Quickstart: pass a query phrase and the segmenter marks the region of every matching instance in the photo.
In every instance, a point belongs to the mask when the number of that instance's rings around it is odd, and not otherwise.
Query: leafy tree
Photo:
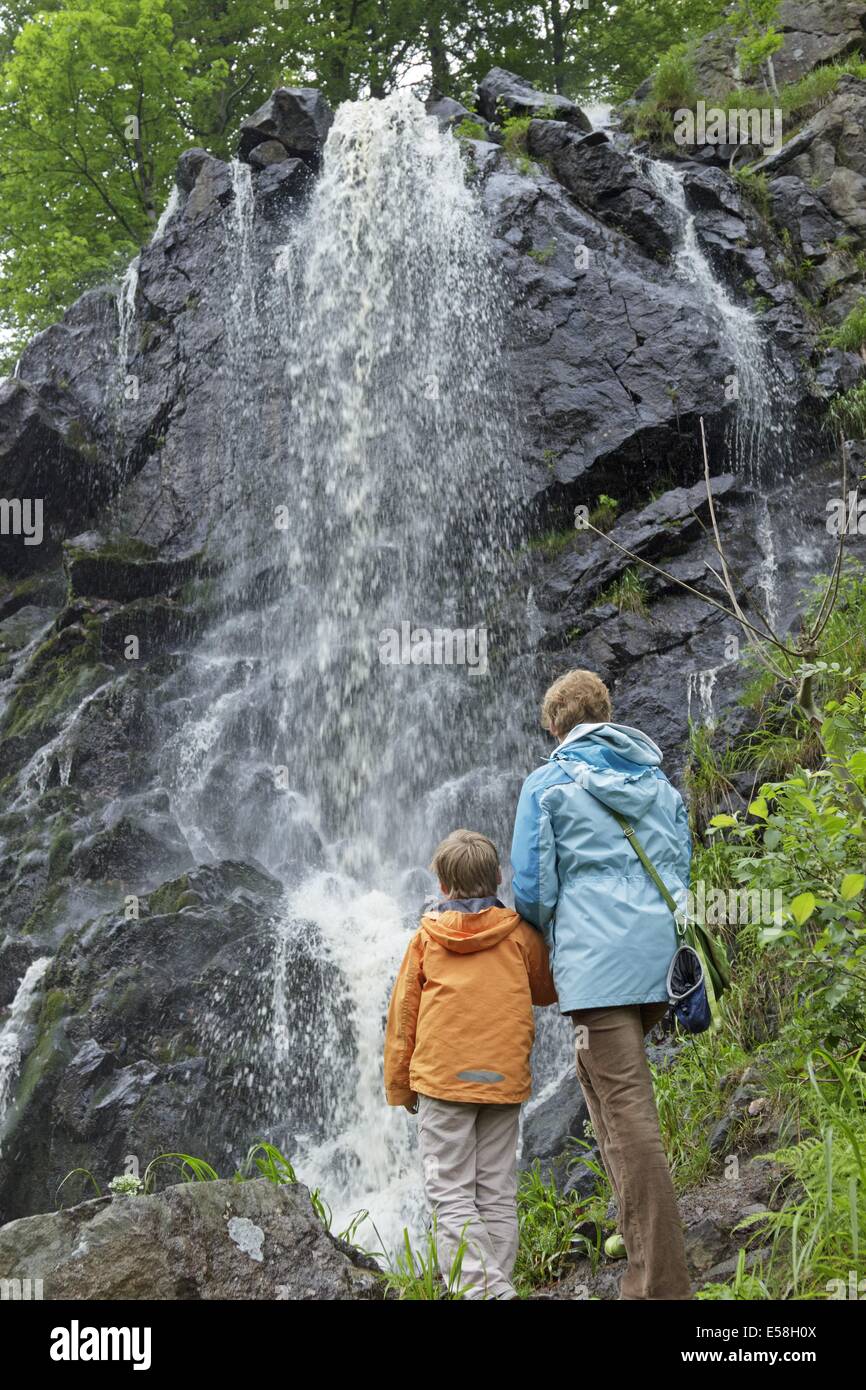
[[[738,59],[746,70],[758,68],[765,71],[770,88],[774,95],[779,95],[772,56],[781,47],[783,39],[774,26],[778,22],[780,0],[739,0],[737,5],[727,21],[740,40],[738,47]]]
[[[4,261],[1,307],[25,332],[41,325],[74,285],[80,285],[111,263],[119,249],[127,257],[153,228],[178,149],[185,142],[172,97],[186,83],[189,54],[176,40],[164,0],[100,0],[98,8],[87,0],[76,0],[65,8],[40,15],[24,25],[3,68],[0,92],[0,177],[4,193],[0,240]]]

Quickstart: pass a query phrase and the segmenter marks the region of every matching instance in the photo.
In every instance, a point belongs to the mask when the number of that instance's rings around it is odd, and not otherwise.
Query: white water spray
[[[20,983],[11,1005],[10,1012],[0,1031],[0,1141],[2,1141],[3,1128],[12,1107],[22,1059],[25,1049],[25,1039],[35,1005],[41,991],[43,977],[50,962],[50,957],[40,957],[29,965]]]
[[[464,823],[491,833],[506,860],[515,787],[511,769],[531,764],[526,732],[503,677],[508,633],[499,614],[522,498],[514,459],[516,434],[502,352],[508,310],[479,206],[465,182],[459,147],[408,91],[383,100],[345,104],[337,113],[309,205],[264,255],[247,166],[234,165],[228,248],[232,289],[227,321],[223,435],[228,477],[224,551],[232,557],[222,591],[223,619],[195,658],[200,682],[183,729],[166,749],[164,770],[184,833],[203,857],[254,857],[287,886],[274,920],[272,954],[249,1019],[221,1022],[217,1007],[206,1022],[210,1048],[229,1052],[246,1045],[240,1033],[258,1030],[251,1063],[238,1069],[238,1087],[268,1089],[261,1106],[270,1133],[335,1210],[335,1230],[365,1208],[388,1244],[420,1210],[411,1120],[384,1104],[381,1063],[384,1016],[393,976],[433,881],[425,868],[438,838]],[[490,675],[473,679],[467,666],[382,663],[382,635],[406,622],[416,629],[489,627]]]

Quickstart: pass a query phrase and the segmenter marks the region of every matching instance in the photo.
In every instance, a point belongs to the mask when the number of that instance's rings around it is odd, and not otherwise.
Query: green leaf
[[[749,804],[748,810],[751,815],[764,820],[768,819],[769,811],[767,802],[764,797],[760,796]]]
[[[848,873],[842,880],[840,888],[840,893],[843,899],[847,901],[858,897],[862,892],[866,883],[866,875],[862,874]]]
[[[805,892],[794,898],[790,905],[790,910],[797,925],[802,926],[810,917],[816,908],[817,900],[811,892]]]
[[[768,850],[774,850],[780,843],[782,839],[781,832],[774,828],[767,828],[763,836],[763,843]]]
[[[719,814],[710,819],[709,826],[716,828],[736,826],[738,822],[735,817],[725,814]]]
[[[774,926],[770,927],[762,928],[759,933],[759,940],[763,943],[768,943],[777,940],[782,937],[791,937],[791,932],[781,927]]]

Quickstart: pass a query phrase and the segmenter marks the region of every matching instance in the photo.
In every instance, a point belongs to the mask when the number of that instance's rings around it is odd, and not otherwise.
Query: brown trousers
[[[671,1177],[662,1145],[649,1067],[644,1048],[644,1036],[665,1014],[668,1006],[662,1003],[579,1010],[570,1013],[576,1034],[576,1068],[602,1158],[619,1206],[621,1228],[629,1263],[621,1284],[621,1300],[683,1300],[692,1298],[681,1222]]]

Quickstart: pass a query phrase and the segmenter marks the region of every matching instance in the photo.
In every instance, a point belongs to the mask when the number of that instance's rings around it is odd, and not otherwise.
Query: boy
[[[470,1299],[518,1297],[511,1280],[518,1244],[516,1156],[520,1107],[531,1091],[529,1060],[535,1031],[532,1005],[552,1005],[556,998],[543,936],[495,897],[501,875],[496,847],[482,834],[460,828],[438,846],[431,865],[438,878],[442,901],[424,917],[406,952],[391,998],[385,1040],[385,1089],[388,1103],[418,1113],[419,1143],[427,1201],[436,1213],[440,1269],[446,1279],[461,1241],[466,1242],[461,1269],[461,1291]]]

